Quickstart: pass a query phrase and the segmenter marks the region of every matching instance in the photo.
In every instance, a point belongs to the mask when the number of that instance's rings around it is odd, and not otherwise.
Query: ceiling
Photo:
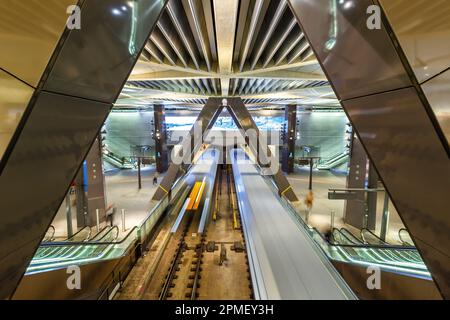
[[[338,102],[286,0],[170,0],[151,35],[116,104],[118,108],[137,108],[159,103],[175,106],[202,107],[209,96],[241,96],[248,106],[261,107],[294,103],[313,106],[339,106]]]

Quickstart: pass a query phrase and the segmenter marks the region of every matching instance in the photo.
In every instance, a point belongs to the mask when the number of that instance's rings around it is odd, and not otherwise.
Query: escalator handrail
[[[417,248],[413,246],[394,245],[390,244],[386,245],[377,245],[365,244],[351,245],[339,244],[335,244],[328,242],[321,232],[314,227],[308,227],[310,230],[316,233],[329,245],[333,247],[352,248],[374,249],[382,249],[391,250],[393,249],[403,251],[417,251]]]
[[[140,225],[139,227],[141,227],[146,224],[147,221],[152,218],[153,213],[157,210],[159,209],[159,208],[162,204],[168,198],[169,194],[170,193],[166,193],[150,211],[146,218],[144,220]],[[180,181],[181,181],[190,174],[191,171],[193,166],[191,166],[186,172],[186,173],[180,176],[175,182],[172,186],[171,189],[172,191],[177,186]]]
[[[368,232],[371,236],[375,237],[379,242],[386,245],[390,245],[389,243],[383,240],[378,236],[368,229],[366,228],[362,228],[360,232],[361,237],[365,243],[369,243],[365,240],[364,233],[364,232]]]
[[[56,231],[54,226],[52,225],[50,225],[47,231],[52,230],[51,235],[50,237],[46,237],[44,236],[43,242],[50,242],[54,240],[55,238],[54,239],[55,231]]]
[[[93,241],[97,241],[96,242],[102,238],[103,238],[104,235],[108,234],[111,228],[110,226],[106,226],[104,227],[99,231],[91,238],[89,238],[89,242]],[[109,230],[103,235],[100,234],[105,231],[107,229]],[[99,239],[95,239],[100,235],[101,235]]]
[[[360,239],[355,236],[354,234],[344,227],[340,227],[342,228],[340,230],[343,234],[344,232],[345,231],[345,234],[347,234],[353,238],[354,240],[353,242],[356,244],[364,244],[363,240]],[[344,230],[343,232],[342,230],[343,230]]]
[[[411,239],[411,237],[408,230],[405,228],[401,228],[400,230],[399,228],[398,234],[399,238],[403,245],[407,246],[411,246],[411,243],[407,241],[406,241],[402,238],[401,233],[403,231],[407,232],[408,235]]]
[[[337,232],[343,237],[351,243],[355,244],[356,245],[357,243],[351,239],[339,229],[335,228],[333,228],[332,232]],[[336,244],[341,244],[339,243],[338,243]],[[335,243],[334,241],[333,243]]]
[[[91,228],[88,226],[87,226],[83,227],[83,228],[79,230],[71,236],[67,238],[64,240],[62,241],[66,241],[70,242],[71,240],[72,239],[80,233],[84,231],[84,230],[88,228],[89,229],[88,236],[85,240],[89,239],[91,234]]]
[[[42,242],[41,247],[66,246],[101,246],[115,244],[120,244],[126,241],[130,235],[135,231],[133,230],[140,229],[136,226],[134,226],[127,234],[126,236],[119,241],[108,241],[100,242],[96,241],[88,242],[69,242],[71,243],[63,242],[55,242],[43,243]],[[115,228],[118,230],[118,226],[114,226],[111,230]],[[109,230],[108,233],[110,232]]]
[[[289,201],[280,196],[280,198],[282,203],[291,210],[296,218],[306,229],[316,233],[322,238],[322,240],[332,247],[340,248],[375,249],[394,250],[411,251],[417,251],[417,248],[413,246],[393,245],[394,244],[381,245],[365,244],[363,243],[355,245],[335,244],[329,242],[319,230],[306,224],[289,202]],[[271,186],[273,190],[278,190],[273,180],[266,177],[265,181]],[[257,166],[257,170],[259,171]]]
[[[100,240],[102,240],[109,234],[114,230],[116,230],[116,237],[115,235],[114,240],[117,239],[118,236],[120,232],[118,227],[116,226],[114,226],[110,228],[106,234],[99,239]]]

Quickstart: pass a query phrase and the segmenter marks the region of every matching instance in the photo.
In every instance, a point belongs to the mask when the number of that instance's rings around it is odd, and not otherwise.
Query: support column
[[[82,166],[78,172],[75,179],[75,187],[76,203],[77,225],[79,229],[88,225],[87,218],[87,214],[88,210],[87,207],[86,194],[87,186],[85,185],[85,181],[84,177],[85,173],[85,162],[83,162]]]
[[[368,158],[360,141],[353,132],[352,136],[349,166],[349,170],[346,185],[347,188],[365,189],[366,179]],[[367,213],[367,205],[365,192],[358,192],[356,198],[351,200],[346,200],[344,212],[344,222],[357,228],[361,229],[365,227],[365,216]]]
[[[154,134],[155,144],[156,169],[158,173],[162,173],[168,170],[168,158],[167,137],[165,117],[165,110],[164,105],[154,105],[154,122],[155,130]]]
[[[296,105],[289,105],[285,107],[285,117],[286,125],[283,142],[282,165],[282,170],[286,173],[293,173],[294,169],[295,148],[296,124]]]
[[[99,222],[101,223],[106,220],[106,213],[105,211],[106,207],[104,181],[104,177],[102,165],[101,146],[98,138],[96,138],[85,160],[86,169],[85,176],[85,183],[87,191],[86,195],[87,197],[87,225],[91,227],[95,226],[97,221],[96,212],[99,209]]]

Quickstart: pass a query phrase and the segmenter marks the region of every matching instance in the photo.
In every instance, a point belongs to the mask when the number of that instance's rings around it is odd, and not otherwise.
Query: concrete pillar
[[[100,223],[106,221],[106,201],[105,196],[104,177],[102,165],[101,146],[99,138],[96,138],[85,160],[84,181],[86,188],[87,215],[86,224],[92,227],[96,225],[96,210],[99,210]]]
[[[282,170],[287,173],[292,173],[294,170],[295,143],[296,127],[296,105],[289,105],[285,107],[285,119],[286,123],[283,142],[282,163]]]
[[[154,134],[155,144],[156,169],[160,173],[167,171],[168,167],[168,159],[167,136],[165,118],[165,110],[164,105],[154,105],[154,122],[155,130]]]
[[[348,188],[355,188],[362,189],[366,188],[366,177],[368,173],[368,157],[360,141],[353,132],[352,136],[349,169],[346,186]],[[367,227],[373,230],[375,221],[375,215],[370,215],[366,198],[366,192],[358,192],[356,199],[346,200],[344,211],[344,222],[360,229],[366,227],[365,222],[365,217],[367,214]]]
[[[87,213],[87,207],[86,194],[87,186],[85,185],[84,174],[85,163],[83,161],[83,164],[76,176],[75,181],[76,208],[77,224],[78,228],[81,228],[87,226],[87,222],[85,213]]]

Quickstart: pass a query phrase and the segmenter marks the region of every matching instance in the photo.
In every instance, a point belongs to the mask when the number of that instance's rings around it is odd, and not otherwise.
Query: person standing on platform
[[[312,190],[309,190],[308,194],[306,196],[304,201],[307,209],[306,211],[306,215],[305,220],[306,224],[309,224],[309,219],[311,212],[313,204],[314,198],[314,196]]]

